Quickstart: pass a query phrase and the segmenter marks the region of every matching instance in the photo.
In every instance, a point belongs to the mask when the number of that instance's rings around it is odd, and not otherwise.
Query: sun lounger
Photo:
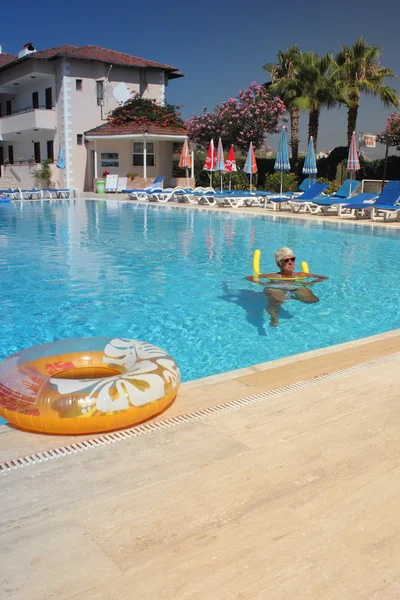
[[[19,197],[19,191],[15,189],[10,188],[8,189],[4,189],[0,190],[0,195],[5,196],[11,199],[18,199]]]
[[[48,197],[51,199],[65,199],[69,198],[71,194],[71,190],[68,188],[45,188],[41,191],[43,192],[43,196],[44,198]]]
[[[156,201],[160,203],[166,203],[170,201],[185,201],[184,196],[193,192],[192,188],[184,188],[180,186],[176,186],[178,187],[162,190],[157,190],[148,193],[149,197],[149,201]]]
[[[289,203],[293,201],[300,202],[304,204],[305,202],[309,203],[318,196],[320,196],[323,192],[329,185],[325,183],[319,183],[315,182],[304,192],[294,200],[293,196],[289,194],[275,195],[271,195],[267,197],[268,202],[273,203],[273,208],[280,207],[284,203]]]
[[[359,189],[361,182],[349,179],[344,182],[336,192],[330,195],[319,195],[311,200],[304,201],[301,196],[290,201],[289,204],[293,212],[305,212],[309,211],[312,215],[322,211],[326,216],[332,207],[341,217],[341,206],[347,203],[352,195]]]
[[[36,188],[30,189],[20,190],[22,189],[18,188],[18,195],[20,200],[39,198],[43,198],[43,195],[42,190]]]
[[[150,185],[145,188],[141,189],[142,188],[126,189],[122,190],[123,193],[127,193],[131,199],[148,199],[148,193],[157,190],[163,190],[163,183],[166,176],[157,176],[154,180]]]
[[[355,197],[352,202],[344,206],[344,208],[348,208],[355,212],[356,218],[365,218],[370,216],[374,221],[378,217],[383,216],[384,221],[390,221],[392,216],[400,220],[400,181],[394,180],[390,180],[386,185],[383,190],[379,195],[375,194],[375,198],[372,202],[371,199],[364,200],[365,194],[361,194]]]

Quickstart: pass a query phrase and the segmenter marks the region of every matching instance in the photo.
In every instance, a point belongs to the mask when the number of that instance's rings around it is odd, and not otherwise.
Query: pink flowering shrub
[[[264,87],[254,82],[244,91],[240,90],[236,98],[230,98],[217,107],[213,113],[206,113],[188,118],[185,123],[188,131],[189,138],[201,148],[207,148],[211,138],[217,139],[221,136],[224,147],[233,144],[245,153],[248,149],[249,143],[252,142],[256,150],[265,145],[265,134],[277,133],[280,129],[279,122],[287,110],[281,99],[271,96]]]
[[[184,128],[184,124],[179,111],[180,106],[177,106],[169,104],[161,105],[154,99],[141,97],[136,93],[132,93],[132,97],[120,105],[109,114],[107,118],[110,123],[117,126],[124,125],[128,123],[134,123],[138,125],[143,125],[150,122],[158,125],[164,127]]]
[[[397,146],[400,151],[400,113],[393,113],[388,117],[385,130],[378,136],[378,141],[389,146]]]

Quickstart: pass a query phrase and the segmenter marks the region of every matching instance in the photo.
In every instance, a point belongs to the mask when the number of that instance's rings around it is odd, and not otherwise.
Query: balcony
[[[56,127],[56,108],[48,109],[44,106],[40,106],[36,108],[29,107],[15,111],[10,115],[6,115],[0,118],[0,139],[6,140],[14,137],[18,133],[26,132],[36,130],[50,130],[54,131]]]

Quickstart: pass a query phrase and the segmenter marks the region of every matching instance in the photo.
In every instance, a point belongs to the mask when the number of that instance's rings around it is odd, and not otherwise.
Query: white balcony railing
[[[41,129],[54,130],[56,126],[56,109],[36,108],[37,109],[29,108],[27,109],[20,110],[10,115],[4,116],[0,118],[0,136],[36,129]]]

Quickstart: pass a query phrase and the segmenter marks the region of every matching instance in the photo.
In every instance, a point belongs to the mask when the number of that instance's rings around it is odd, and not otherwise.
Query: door
[[[7,100],[6,103],[6,115],[8,116],[12,114],[12,105],[11,100]]]
[[[39,94],[38,92],[34,92],[33,94],[32,92],[32,105],[33,109],[38,109],[39,107]]]
[[[53,107],[52,96],[52,88],[50,87],[45,89],[45,103],[46,109],[50,109],[50,111]]]
[[[53,162],[54,162],[54,144],[53,140],[49,140],[48,142],[47,140],[47,158]]]
[[[10,145],[8,147],[8,153],[9,163],[12,164],[14,163],[14,154],[13,147],[14,146]]]
[[[34,142],[34,159],[36,163],[40,163],[41,161],[40,146],[40,142]]]

